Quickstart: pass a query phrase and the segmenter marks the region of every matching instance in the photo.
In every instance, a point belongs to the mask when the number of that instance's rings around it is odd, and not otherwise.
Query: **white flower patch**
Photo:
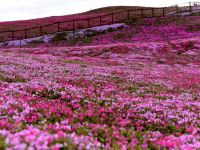
[[[110,29],[108,28],[117,29],[121,27],[125,27],[128,26],[123,23],[118,23],[116,24],[106,25],[90,28],[97,31],[104,31]]]
[[[83,37],[89,34],[90,34],[91,31],[95,32],[103,32],[109,30],[109,29],[116,30],[119,28],[127,27],[127,25],[123,23],[115,23],[117,24],[106,25],[94,27],[84,29],[76,30],[74,33],[73,31],[59,32],[51,35],[47,35],[31,38],[19,40],[10,41],[8,42],[4,42],[0,43],[0,46],[2,46],[6,45],[10,47],[15,46],[22,46],[27,45],[33,42],[40,42],[46,44],[48,44],[57,34],[62,33],[66,33],[66,40],[68,40],[74,37]]]

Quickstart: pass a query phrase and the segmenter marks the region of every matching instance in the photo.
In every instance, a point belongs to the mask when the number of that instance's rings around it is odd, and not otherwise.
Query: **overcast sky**
[[[121,5],[125,5],[150,6],[164,6],[177,4],[184,3],[188,2],[188,0],[1,0],[0,11],[0,21],[22,20],[36,18],[51,16],[54,16],[63,15],[76,13],[90,10],[91,9],[107,6]]]

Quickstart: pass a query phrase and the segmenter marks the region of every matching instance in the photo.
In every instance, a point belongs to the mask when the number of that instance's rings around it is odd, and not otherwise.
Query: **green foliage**
[[[151,86],[149,88],[145,88],[144,91],[139,94],[139,96],[143,97],[144,96],[147,94],[151,94],[155,95],[161,92],[162,90],[160,86],[158,85],[155,85]]]
[[[34,44],[32,45],[44,43],[44,41],[42,40],[32,40],[34,41],[30,41],[29,44]]]
[[[142,147],[140,145],[136,145],[135,150],[142,150]],[[131,150],[131,149],[130,148],[130,150]]]
[[[112,32],[116,30],[111,27],[110,26],[107,30],[107,32]]]
[[[117,84],[121,84],[125,82],[124,79],[120,78],[121,77],[114,76],[114,73],[110,80],[111,82],[115,82]]]
[[[62,150],[70,150],[77,149],[77,147],[71,142],[73,141],[69,141],[71,140],[67,138],[63,138],[61,139],[57,139],[53,141],[49,144],[49,146],[57,144],[62,144],[66,143],[66,146],[63,147],[59,149]]]
[[[61,121],[63,119],[60,117],[55,116],[51,116],[46,119],[47,124],[54,124]]]
[[[86,64],[84,62],[77,60],[61,60],[62,62],[72,64]]]
[[[87,106],[87,101],[84,99],[80,99],[79,103],[83,108],[86,104]]]
[[[65,32],[63,32],[59,33],[55,34],[55,35],[52,40],[53,42],[57,42],[60,41],[65,40],[67,35],[69,35]]]
[[[105,124],[109,126],[110,126],[114,123],[115,119],[113,115],[108,115],[104,118],[103,123]]]
[[[80,43],[82,43],[86,44],[91,43],[91,38],[85,36],[81,39]]]
[[[20,107],[17,108],[18,112],[19,113],[23,112],[24,108]]]
[[[55,92],[52,90],[51,90],[47,92],[47,95],[43,95],[49,99],[57,99],[61,97],[61,95],[59,93]]]
[[[57,99],[61,97],[61,94],[51,89],[52,90],[45,90],[40,92],[36,91],[33,91],[32,94],[37,95],[44,98],[51,99]]]
[[[106,131],[102,129],[98,129],[96,133],[95,134],[97,135],[95,135],[99,142],[104,143],[102,144],[106,144],[107,140],[107,136]]]
[[[152,94],[155,95],[160,93],[166,89],[167,88],[161,85],[152,83],[147,83],[139,82],[137,83],[133,83],[129,88],[128,86],[128,91],[131,93],[136,93],[138,96],[143,97],[148,94]]]
[[[91,102],[98,104],[100,106],[104,107],[106,104],[106,100],[91,100]]]
[[[19,76],[16,76],[12,78],[10,77],[6,77],[2,74],[0,74],[0,81],[11,83],[18,83],[25,82],[25,79]]]
[[[134,93],[138,91],[136,90],[140,89],[138,87],[133,85],[134,86],[130,86],[128,89],[128,90],[130,93]]]
[[[89,132],[88,128],[84,127],[79,127],[81,128],[76,129],[76,133],[79,135],[82,135],[87,136]]]
[[[99,122],[99,118],[100,120],[99,116],[92,116],[88,117],[90,116],[85,116],[85,119],[84,117],[83,122],[87,122],[95,124],[98,124]]]
[[[155,96],[156,99],[162,100],[166,100],[166,97],[162,96]]]
[[[184,133],[182,134],[186,133],[186,132],[185,128],[179,128],[177,129],[174,125],[170,124],[169,124],[165,126],[161,126],[158,124],[145,124],[143,125],[144,129],[143,131],[158,131],[164,134],[169,135],[179,133]]]
[[[82,37],[71,39],[68,41],[68,44],[72,45],[77,44],[88,44],[92,42],[92,39],[89,37],[85,36],[83,37]]]
[[[87,35],[86,33],[87,38],[88,37],[92,37],[100,34],[102,33],[100,31],[88,29],[89,30],[86,30]]]
[[[160,126],[156,124],[145,124],[143,125],[144,127],[144,131],[159,131],[159,128]]]
[[[6,150],[6,148],[5,137],[4,139],[1,135],[0,138],[0,150]]]
[[[143,137],[141,133],[140,132],[136,132],[135,135],[140,145],[141,144],[143,143]]]
[[[113,140],[112,143],[112,148],[115,150],[121,150],[121,146],[119,145]]]
[[[159,149],[155,144],[150,141],[147,141],[147,144],[148,146],[147,150],[159,150]]]
[[[168,125],[164,128],[163,127],[162,132],[169,134],[172,134],[177,132],[178,131],[174,125],[170,124]]]
[[[129,143],[131,143],[133,139],[133,136],[135,132],[134,128],[130,127],[132,128],[127,128],[120,131],[120,134],[124,136],[126,138]],[[129,149],[132,149],[128,147],[126,147]]]

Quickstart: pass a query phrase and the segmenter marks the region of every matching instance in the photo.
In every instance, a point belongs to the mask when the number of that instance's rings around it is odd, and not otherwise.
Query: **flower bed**
[[[51,47],[47,48],[11,49],[0,50],[0,149],[55,149],[148,149],[200,149],[200,143],[200,61],[200,43],[198,37],[178,41],[174,40],[170,42],[150,42],[146,43],[136,42],[132,44],[117,44],[92,46],[88,47],[55,48]]]

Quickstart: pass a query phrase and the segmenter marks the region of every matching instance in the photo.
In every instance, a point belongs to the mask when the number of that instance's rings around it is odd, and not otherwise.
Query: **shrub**
[[[111,27],[107,29],[107,32],[112,32],[116,30],[114,29]]]
[[[75,38],[68,41],[68,44],[72,45],[77,44],[86,44],[91,43],[92,39],[89,37],[85,36],[83,37]]]
[[[44,41],[42,40],[34,40],[30,42],[28,43],[30,44],[34,44],[32,45],[44,43]]]
[[[81,40],[81,43],[85,43],[86,44],[91,42],[91,38],[85,36],[85,38],[84,36]]]
[[[54,42],[65,40],[67,35],[69,35],[65,32],[61,32],[63,33],[59,33],[55,34],[55,35],[52,40]]]
[[[5,150],[6,148],[6,143],[4,138],[0,136],[0,148],[1,150]]]
[[[89,29],[87,30],[86,31],[86,36],[88,37],[92,37],[97,35],[101,33],[102,32],[100,32],[96,30],[93,30]]]

